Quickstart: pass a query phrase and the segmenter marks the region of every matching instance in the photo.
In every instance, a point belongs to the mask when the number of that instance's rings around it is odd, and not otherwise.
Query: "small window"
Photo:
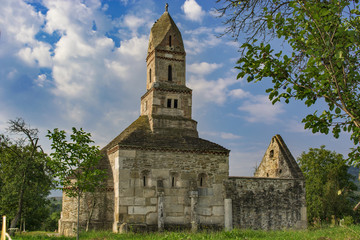
[[[147,101],[145,101],[144,106],[144,111],[147,111]]]
[[[271,150],[269,155],[271,159],[273,156],[274,158],[274,150]]]
[[[143,179],[143,185],[145,188],[146,184],[146,176],[144,174]]]
[[[168,67],[168,81],[172,81],[172,67],[170,64]]]
[[[198,177],[198,186],[201,187],[206,187],[207,185],[207,177],[205,173],[201,173]]]
[[[269,177],[269,173],[266,173],[266,176]]]
[[[152,79],[151,78],[151,68],[149,71],[149,81],[151,84]]]
[[[171,108],[171,104],[172,100],[171,99],[167,99],[167,108]]]
[[[171,186],[174,187],[175,187],[175,176],[172,176],[171,182]]]
[[[173,46],[172,45],[172,39],[170,35],[169,37],[169,47]]]
[[[174,108],[178,108],[178,100],[176,99],[174,99]]]

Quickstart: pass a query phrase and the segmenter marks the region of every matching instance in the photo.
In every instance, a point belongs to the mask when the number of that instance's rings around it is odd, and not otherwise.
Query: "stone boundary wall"
[[[307,227],[306,207],[305,196],[305,183],[304,179],[291,179],[269,178],[243,177],[229,177],[229,179],[224,181],[225,190],[227,199],[232,199],[232,211],[233,227],[245,229],[253,229],[274,230],[287,228],[304,229]]]

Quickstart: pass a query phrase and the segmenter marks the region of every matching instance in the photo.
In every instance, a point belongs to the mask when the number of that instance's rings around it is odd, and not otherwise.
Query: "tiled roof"
[[[150,128],[148,116],[145,115],[140,117],[121,133],[111,141],[108,145],[103,148],[103,151],[112,149],[113,147],[118,146],[121,148],[142,149],[152,150],[167,151],[201,152],[220,154],[228,154],[229,150],[217,144],[197,137],[185,136],[181,134],[181,129],[174,129],[172,134],[153,133]]]

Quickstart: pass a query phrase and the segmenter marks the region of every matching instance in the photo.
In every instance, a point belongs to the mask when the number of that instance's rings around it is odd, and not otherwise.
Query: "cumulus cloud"
[[[193,30],[189,30],[184,32],[184,43],[188,54],[192,55],[196,55],[202,52],[206,49],[212,48],[221,44],[222,43],[222,39],[217,37],[216,30],[216,29],[205,27],[201,27]]]
[[[222,64],[212,63],[203,62],[199,63],[194,63],[187,66],[187,69],[189,73],[191,73],[199,75],[206,75],[211,73],[217,69],[218,69],[222,67]]]
[[[207,102],[213,102],[217,104],[222,104],[227,100],[227,95],[228,87],[236,83],[236,80],[232,78],[220,78],[216,80],[207,80],[203,78],[194,75],[189,77],[188,86],[194,90],[194,97],[196,102],[200,106]]]
[[[194,21],[201,22],[205,14],[205,11],[203,11],[201,6],[194,0],[186,0],[181,8],[184,12],[186,18],[192,21]]]
[[[279,115],[284,112],[284,111],[283,107],[281,103],[277,103],[276,105],[273,105],[266,95],[255,95],[257,96],[253,96],[244,102],[238,109],[239,110],[247,113],[247,117],[246,115],[245,118],[248,122],[259,122],[267,124],[271,124],[276,122],[279,118]]]
[[[229,92],[229,96],[230,96],[237,99],[242,99],[248,97],[252,96],[251,95],[249,92],[243,91],[245,90],[238,88],[240,89],[234,89]]]

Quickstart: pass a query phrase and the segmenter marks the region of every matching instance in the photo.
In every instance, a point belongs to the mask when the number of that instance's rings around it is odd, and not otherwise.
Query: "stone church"
[[[146,63],[147,67],[146,92],[141,98],[141,116],[102,149],[104,156],[99,166],[108,170],[107,187],[98,192],[86,194],[81,200],[80,218],[82,226],[88,225],[91,229],[111,229],[116,233],[127,227],[136,230],[191,229],[195,230],[205,228],[221,229],[242,228],[265,229],[306,228],[305,184],[302,172],[279,134],[273,137],[257,170],[254,177],[229,177],[229,150],[215,143],[199,138],[196,121],[192,119],[192,90],[186,86],[185,70],[186,62],[186,54],[181,34],[166,8],[162,16],[155,22],[151,29]],[[59,233],[70,236],[76,226],[77,200],[64,195],[62,213],[59,222]]]

